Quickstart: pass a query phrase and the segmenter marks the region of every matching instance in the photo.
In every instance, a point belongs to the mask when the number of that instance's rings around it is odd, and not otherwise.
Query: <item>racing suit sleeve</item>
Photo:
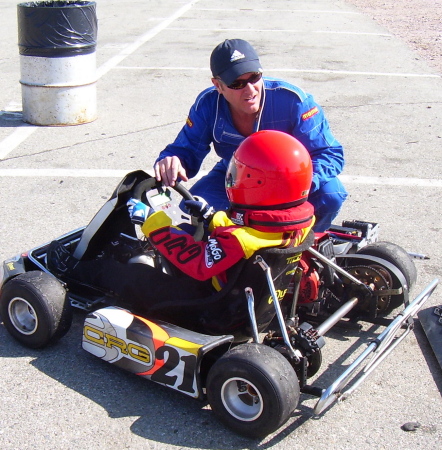
[[[201,281],[207,280],[227,270],[244,257],[244,252],[237,238],[229,231],[214,233],[210,235],[207,242],[197,241],[187,233],[179,228],[171,225],[171,219],[162,211],[158,211],[150,216],[142,226],[143,233],[150,238],[152,243],[162,255],[183,272],[191,277]]]
[[[204,159],[210,151],[210,144],[212,141],[212,127],[210,110],[215,110],[215,105],[212,109],[211,103],[217,98],[217,95],[211,95],[213,92],[213,88],[208,88],[199,95],[190,110],[185,124],[177,136],[173,143],[169,144],[159,155],[155,163],[168,156],[177,156],[180,160],[189,178],[194,177],[198,172]]]
[[[330,129],[329,124],[322,109],[314,100],[309,93],[302,103],[292,103],[292,117],[296,119],[292,134],[296,138],[301,141],[308,150],[312,159],[313,169],[313,178],[311,192],[314,192],[327,182],[341,173],[344,165],[343,147],[335,138]]]

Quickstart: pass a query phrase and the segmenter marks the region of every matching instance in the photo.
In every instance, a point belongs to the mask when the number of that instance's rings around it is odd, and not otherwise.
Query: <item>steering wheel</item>
[[[182,215],[176,212],[181,211],[178,204],[169,196],[167,194],[167,189],[153,177],[151,177],[142,181],[136,185],[133,191],[133,198],[149,204],[153,209],[158,210],[158,206],[167,205],[166,211],[170,217],[171,213]],[[180,182],[176,182],[175,186],[171,187],[175,191],[185,200],[196,200],[193,196]],[[196,241],[201,241],[204,235],[204,223],[202,218],[190,215],[198,220],[193,235],[193,236]],[[150,195],[146,195],[150,192],[156,190],[158,194]]]

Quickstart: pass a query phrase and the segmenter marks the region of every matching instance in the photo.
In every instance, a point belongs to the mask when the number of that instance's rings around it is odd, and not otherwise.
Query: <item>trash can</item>
[[[19,45],[22,94],[23,120],[31,124],[48,126],[75,125],[91,122],[97,118],[96,83],[96,50],[97,30],[96,3],[89,1],[39,1],[17,4],[18,24],[18,45]]]

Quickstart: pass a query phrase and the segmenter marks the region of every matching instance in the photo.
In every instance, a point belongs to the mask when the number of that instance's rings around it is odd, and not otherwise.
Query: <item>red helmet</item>
[[[226,191],[232,206],[247,209],[286,209],[304,203],[307,199],[312,181],[312,164],[309,153],[299,141],[290,135],[279,131],[271,130],[264,130],[252,134],[243,141],[233,155],[226,173]]]

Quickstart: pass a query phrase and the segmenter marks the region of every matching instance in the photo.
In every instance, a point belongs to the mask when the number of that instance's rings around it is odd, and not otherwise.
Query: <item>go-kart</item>
[[[5,261],[0,271],[0,313],[5,327],[12,336],[24,345],[33,348],[42,348],[62,337],[70,329],[73,307],[86,311],[81,344],[85,350],[110,363],[195,398],[208,401],[215,415],[237,433],[254,438],[263,437],[275,431],[287,421],[297,406],[301,392],[318,397],[313,414],[320,414],[335,402],[349,395],[413,328],[413,318],[438,285],[437,278],[411,302],[408,294],[416,279],[416,268],[409,254],[399,246],[378,240],[378,224],[368,222],[348,221],[323,233],[311,233],[299,247],[261,249],[249,260],[242,260],[229,270],[227,285],[220,291],[202,299],[191,299],[177,303],[160,301],[146,315],[129,308],[113,293],[77,280],[65,281],[52,274],[47,265],[47,243]],[[129,174],[121,181],[110,198],[86,226],[56,239],[79,260],[113,258],[125,264],[147,264],[169,274],[173,284],[176,271],[155,249],[130,220],[126,204],[131,197],[139,198],[156,210],[165,210],[175,223],[190,228],[196,239],[204,239],[205,229],[204,222],[183,212],[179,200],[194,198],[182,185],[166,188],[144,172],[136,171]],[[360,321],[381,324],[385,328],[329,387],[311,385],[307,382],[320,370],[326,333],[335,325]],[[399,314],[392,314],[396,308],[402,308]]]

